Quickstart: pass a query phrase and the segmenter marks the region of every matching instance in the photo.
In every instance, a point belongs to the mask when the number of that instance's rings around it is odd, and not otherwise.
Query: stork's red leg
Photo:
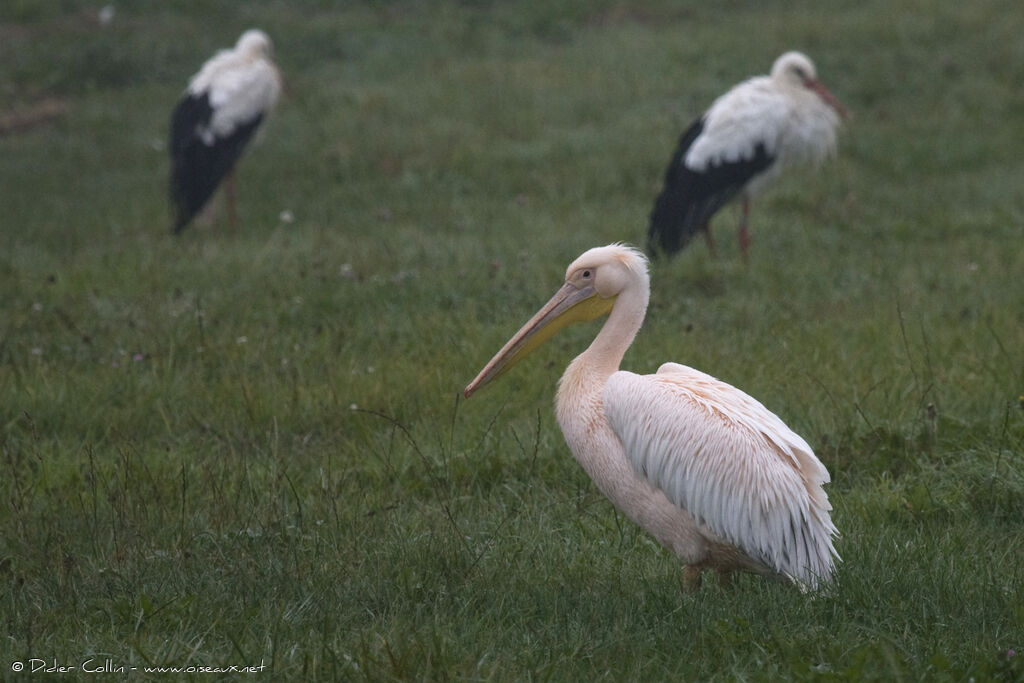
[[[707,221],[702,227],[702,231],[710,254],[714,257],[716,253],[714,241],[710,232],[710,225]]]
[[[748,230],[749,202],[749,198],[744,197],[743,201],[740,225],[739,230],[739,243],[742,257],[745,263],[748,258],[748,249],[750,242],[750,238]]]
[[[236,231],[237,227],[237,221],[234,170],[229,172],[225,181],[225,195],[227,206],[229,226],[232,232]]]

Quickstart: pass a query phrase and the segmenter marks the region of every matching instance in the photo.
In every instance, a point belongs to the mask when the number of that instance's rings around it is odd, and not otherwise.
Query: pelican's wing
[[[760,403],[739,390],[704,373],[678,364],[665,364],[656,375],[643,376],[621,371],[613,374],[605,386],[603,397],[606,415],[634,468],[673,502],[691,513],[697,520],[753,558],[811,587],[831,574],[836,553],[831,540],[836,531],[829,514],[831,507],[822,486],[830,477],[807,443]]]

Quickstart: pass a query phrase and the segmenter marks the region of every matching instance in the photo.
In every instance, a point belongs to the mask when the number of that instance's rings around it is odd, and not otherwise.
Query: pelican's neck
[[[602,491],[623,509],[629,510],[627,500],[636,500],[635,477],[622,453],[608,449],[609,444],[617,443],[603,410],[603,392],[609,377],[618,370],[620,362],[642,324],[648,300],[648,289],[645,285],[640,291],[624,290],[618,297],[606,321],[591,345],[571,362],[560,380],[556,400],[556,416],[566,441],[574,455]]]
[[[639,281],[636,287],[628,287],[619,294],[607,319],[590,346],[572,363],[579,369],[585,369],[588,375],[602,384],[610,375],[618,370],[623,357],[633,341],[644,320],[649,298],[649,284],[645,281]]]

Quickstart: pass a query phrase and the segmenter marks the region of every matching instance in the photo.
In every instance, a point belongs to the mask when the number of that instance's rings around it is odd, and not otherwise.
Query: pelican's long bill
[[[581,287],[567,281],[558,291],[502,348],[464,390],[464,394],[467,399],[478,389],[501,375],[563,328],[572,323],[588,321],[609,313],[616,297],[602,298],[591,284]]]

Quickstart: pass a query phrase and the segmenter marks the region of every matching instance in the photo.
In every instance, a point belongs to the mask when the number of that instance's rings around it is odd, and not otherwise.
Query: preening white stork
[[[204,64],[192,79],[172,115],[170,147],[171,157],[170,197],[175,210],[174,233],[180,232],[204,206],[224,179],[231,228],[236,225],[233,173],[235,165],[250,140],[278,99],[281,89],[281,79],[277,68],[271,59],[272,43],[263,31],[252,29],[243,33],[233,49],[222,50]]]
[[[776,58],[769,76],[757,76],[739,84],[715,100],[711,107],[683,133],[665,174],[663,190],[657,199],[650,217],[648,252],[672,254],[683,248],[697,231],[703,231],[710,250],[714,249],[709,227],[712,216],[724,205],[739,194],[743,203],[738,240],[745,259],[750,238],[747,225],[750,200],[789,166],[807,163],[819,163],[835,150],[839,118],[848,116],[844,107],[818,80],[814,63],[802,53],[791,51]]]
[[[830,476],[807,443],[760,403],[743,392],[700,371],[670,362],[649,376],[619,370],[619,364],[643,322],[649,298],[647,260],[638,250],[617,244],[588,250],[569,266],[563,287],[520,329],[465,389],[466,397],[498,377],[568,323],[609,316],[589,348],[571,362],[560,381],[556,401],[557,419],[573,455],[612,503],[684,561],[684,584],[699,587],[701,569],[711,568],[727,579],[735,569],[784,576],[810,589],[831,576],[837,556],[832,539],[837,532],[829,514],[831,507],[822,486]]]

